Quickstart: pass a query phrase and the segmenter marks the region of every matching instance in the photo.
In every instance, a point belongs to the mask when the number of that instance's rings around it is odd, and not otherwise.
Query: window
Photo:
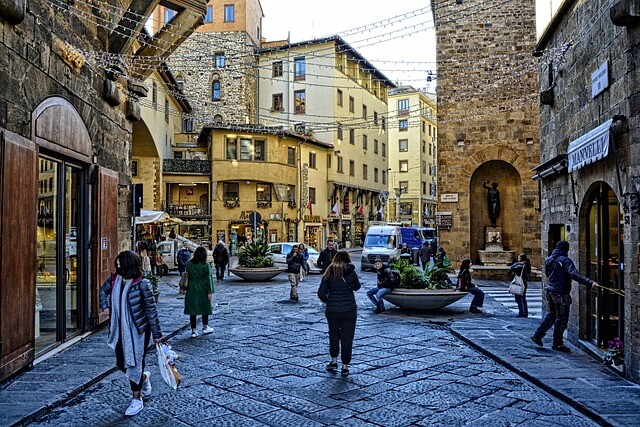
[[[273,94],[272,97],[272,104],[271,111],[275,111],[279,112],[283,111],[283,95],[284,94],[281,93],[277,94]]]
[[[374,168],[374,182],[377,183],[379,182],[379,170],[378,168]]]
[[[349,99],[349,112],[354,113],[355,109],[355,102],[354,98],[350,96]]]
[[[254,153],[253,160],[256,161],[265,161],[266,159],[265,141],[259,140],[255,140],[254,143]]]
[[[235,139],[227,139],[226,142],[226,159],[232,160],[236,160],[237,158],[237,140]]]
[[[422,194],[425,195],[427,194],[427,183],[423,181],[422,182]]]
[[[168,99],[165,98],[165,105],[164,114],[165,122],[169,124],[170,108]]]
[[[340,173],[344,173],[343,168],[343,157],[339,156],[337,158],[337,172]]]
[[[367,106],[363,104],[362,109],[362,117],[363,119],[367,119]]]
[[[408,115],[409,113],[409,99],[400,99],[397,101],[398,111],[398,115]]]
[[[381,149],[383,158],[384,157],[386,157],[386,143],[382,142]]]
[[[296,165],[296,151],[294,147],[288,147],[288,164],[291,165]]]
[[[399,151],[402,152],[407,152],[408,150],[408,139],[400,139],[399,142]]]
[[[259,183],[256,186],[256,201],[259,202],[271,202],[272,199],[271,184],[267,184]]]
[[[272,77],[282,77],[283,75],[283,65],[282,61],[276,61],[272,63]]]
[[[422,163],[422,173],[425,174],[427,173],[427,162],[423,160]]]
[[[408,181],[400,181],[399,184],[399,186],[401,193],[405,193],[405,195],[408,191]]]
[[[296,186],[294,185],[288,185],[287,188],[287,201],[291,202],[295,202]]]
[[[332,153],[328,153],[327,156],[327,167],[329,170],[332,166]]]
[[[432,127],[430,123],[428,127],[428,132],[429,136],[432,136]]]
[[[343,106],[343,94],[342,90],[338,89],[337,90],[337,105],[339,106]]]
[[[368,165],[364,164],[363,165],[363,179],[366,180],[368,179]]]
[[[233,201],[239,199],[239,183],[235,182],[224,182],[223,185],[223,197],[225,201]]]
[[[223,53],[215,53],[215,68],[224,68],[225,66],[225,54]]]
[[[183,159],[183,151],[174,151],[174,159]]]
[[[412,203],[410,202],[402,202],[400,206],[401,212],[402,214],[407,215],[411,215],[412,213]]]
[[[378,113],[374,111],[373,115],[373,119],[374,125],[378,125]]]
[[[209,23],[213,22],[213,7],[214,6],[211,5],[207,6],[206,15],[205,13],[204,21],[205,23]]]
[[[233,5],[225,5],[224,8],[224,22],[234,22],[235,20],[235,6]]]
[[[404,173],[404,172],[408,172],[408,160],[400,160],[399,163],[399,172]]]
[[[176,77],[176,82],[177,86],[180,91],[184,91],[184,85],[185,81],[183,76],[180,75]]]
[[[422,132],[425,133],[426,131],[426,122],[424,121],[422,121]]]
[[[382,171],[382,184],[385,185],[387,184],[387,171],[383,170]]]
[[[157,107],[157,98],[158,92],[157,83],[154,81],[152,85],[152,105],[155,110]]]
[[[306,94],[305,90],[297,90],[299,91],[294,91],[294,94],[295,114],[305,114],[306,112]]]
[[[294,80],[305,80],[306,74],[306,64],[305,57],[296,57],[298,58],[294,58]]]
[[[350,144],[356,145],[355,144],[355,129],[349,129],[349,140]]]
[[[341,123],[338,123],[337,134],[337,139],[342,140],[343,140],[343,128]]]
[[[404,120],[399,120],[399,131],[407,131],[408,129],[408,120],[406,119],[402,119]]]
[[[219,81],[214,81],[212,84],[212,93],[211,98],[213,101],[217,101],[221,100],[221,86]]]
[[[379,148],[379,141],[376,139],[374,139],[374,153],[377,154],[378,154]]]
[[[183,118],[182,123],[182,132],[185,133],[189,133],[193,132],[193,119],[191,118]]]
[[[351,176],[355,176],[355,161],[351,160],[349,162],[349,175]]]
[[[386,130],[386,117],[383,116],[381,122],[381,126],[383,131]]]
[[[425,153],[426,153],[426,142],[424,139],[422,142],[422,152]]]
[[[316,153],[311,153],[310,151],[309,156],[309,167],[313,169],[317,169],[316,162]]]
[[[164,24],[166,24],[170,22],[174,17],[176,15],[176,11],[172,10],[173,9],[166,8],[164,11]]]
[[[132,161],[131,172],[133,177],[134,176],[138,176],[138,161]]]
[[[316,188],[312,187],[309,187],[309,203],[314,204],[316,204]]]
[[[367,150],[368,148],[368,139],[367,135],[363,135],[363,150]]]

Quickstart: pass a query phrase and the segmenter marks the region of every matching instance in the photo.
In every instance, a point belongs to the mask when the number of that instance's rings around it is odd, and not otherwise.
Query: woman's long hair
[[[469,272],[471,261],[469,258],[464,258],[461,263],[461,264],[458,276],[460,279],[464,273]]]
[[[193,261],[196,264],[205,264],[207,260],[207,252],[205,248],[203,246],[199,246],[194,252]]]
[[[121,251],[116,257],[114,264],[117,272],[122,272],[121,276],[126,280],[135,279],[144,275],[141,258],[134,251]]]
[[[332,280],[335,284],[343,278],[345,265],[351,263],[351,258],[348,252],[341,250],[336,253],[331,263],[324,274],[323,279]]]

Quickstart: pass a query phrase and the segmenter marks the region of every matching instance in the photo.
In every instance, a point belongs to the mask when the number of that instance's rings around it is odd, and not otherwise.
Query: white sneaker
[[[193,330],[192,329],[191,338],[196,338],[198,335],[197,331]]]
[[[208,326],[205,328],[203,328],[202,333],[204,335],[210,334],[214,332],[214,329],[212,327]]]
[[[150,381],[150,371],[146,371],[142,374],[144,374],[146,379],[144,380],[141,391],[141,398],[145,399],[146,398],[150,397],[152,389],[152,387]]]
[[[138,414],[144,407],[142,400],[134,399],[133,399],[129,407],[126,409],[125,414],[127,416],[133,416]]]

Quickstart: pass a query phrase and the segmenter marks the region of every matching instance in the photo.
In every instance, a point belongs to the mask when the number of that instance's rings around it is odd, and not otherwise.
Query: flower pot
[[[457,301],[467,295],[467,292],[459,292],[451,290],[403,289],[395,289],[390,293],[384,295],[383,298],[389,302],[404,309],[419,310],[427,311],[430,310],[436,310],[447,306]]]
[[[247,281],[260,282],[267,281],[286,271],[285,269],[277,267],[254,268],[238,267],[236,268],[230,268],[229,271],[235,275]]]

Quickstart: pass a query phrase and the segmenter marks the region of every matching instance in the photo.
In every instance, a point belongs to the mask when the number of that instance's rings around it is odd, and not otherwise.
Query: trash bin
[[[413,265],[419,266],[420,264],[419,255],[418,257],[419,248],[417,248],[413,247],[415,248],[411,248],[411,261]]]

